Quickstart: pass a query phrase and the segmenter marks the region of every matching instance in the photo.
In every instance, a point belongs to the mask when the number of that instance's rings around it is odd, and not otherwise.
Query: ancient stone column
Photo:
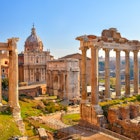
[[[16,43],[19,40],[16,38],[11,38],[13,39],[8,39],[9,49],[10,49],[9,54],[9,104],[10,106],[13,110],[13,112],[21,107],[19,107],[18,92],[18,55]]]
[[[127,50],[125,50],[125,95],[128,96],[130,95],[130,61],[129,58],[130,60],[129,55],[129,51]]]
[[[139,84],[139,72],[138,59],[138,50],[134,50],[136,51],[133,51],[134,55],[134,94],[138,94]]]
[[[98,105],[98,91],[99,93],[98,88],[98,48],[94,46],[92,46],[91,49],[91,101],[92,105]]]
[[[82,47],[81,49],[82,53],[82,57],[81,66],[82,70],[81,68],[81,79],[82,93],[82,99],[81,103],[86,103],[87,97],[87,91],[86,78],[86,52],[88,48],[86,47]]]
[[[106,98],[110,98],[110,73],[109,60],[109,55],[110,49],[104,49],[105,51],[105,96]]]
[[[3,51],[0,51],[0,107],[2,104],[2,85],[1,87],[2,83],[1,85],[2,79],[1,76],[2,78],[1,71],[1,58],[2,60],[1,56],[1,52]]]
[[[115,50],[116,52],[116,97],[122,96],[121,95],[121,85],[120,72],[120,50]]]

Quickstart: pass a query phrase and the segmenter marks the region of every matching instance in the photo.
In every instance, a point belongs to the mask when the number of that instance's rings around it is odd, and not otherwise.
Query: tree
[[[9,81],[8,78],[4,78],[3,80],[2,78],[2,89],[4,90],[8,89],[8,85]]]

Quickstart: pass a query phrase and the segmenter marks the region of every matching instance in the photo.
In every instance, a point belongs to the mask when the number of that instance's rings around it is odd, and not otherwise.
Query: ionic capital
[[[103,50],[106,52],[104,53],[109,53],[111,49],[107,48],[103,48]]]
[[[11,38],[9,39],[8,40],[8,44],[9,50],[13,50],[17,49],[17,43],[19,40],[19,38]]]
[[[90,48],[88,46],[83,46],[79,48],[79,50],[87,52],[86,51]]]
[[[125,53],[128,54],[130,53],[130,50],[124,50]]]
[[[121,52],[123,50],[118,49],[114,49],[115,52]]]
[[[136,54],[140,51],[138,50],[133,50],[133,53]]]

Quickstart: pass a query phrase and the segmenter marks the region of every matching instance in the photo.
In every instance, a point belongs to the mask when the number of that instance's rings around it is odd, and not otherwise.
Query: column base
[[[105,122],[104,120],[105,120],[103,113],[103,112],[102,108],[98,105],[91,105],[81,104],[80,112],[81,118],[81,122],[85,121],[83,122],[85,122],[85,126],[88,127],[89,127],[89,125],[90,123],[90,126],[94,126],[98,127],[102,126]]]
[[[122,98],[121,94],[120,96],[116,96],[115,99],[121,99]]]
[[[132,94],[135,95],[133,96],[140,94],[137,92]]]
[[[100,105],[92,105],[93,109],[96,113],[98,115],[102,115],[103,113],[103,111]]]
[[[86,98],[85,100],[83,99],[79,102],[82,104],[87,104],[88,102],[88,100]]]

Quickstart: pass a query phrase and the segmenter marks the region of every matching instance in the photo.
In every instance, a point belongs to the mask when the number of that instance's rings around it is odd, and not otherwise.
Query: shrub
[[[137,101],[140,101],[140,95],[137,95],[136,97]]]

